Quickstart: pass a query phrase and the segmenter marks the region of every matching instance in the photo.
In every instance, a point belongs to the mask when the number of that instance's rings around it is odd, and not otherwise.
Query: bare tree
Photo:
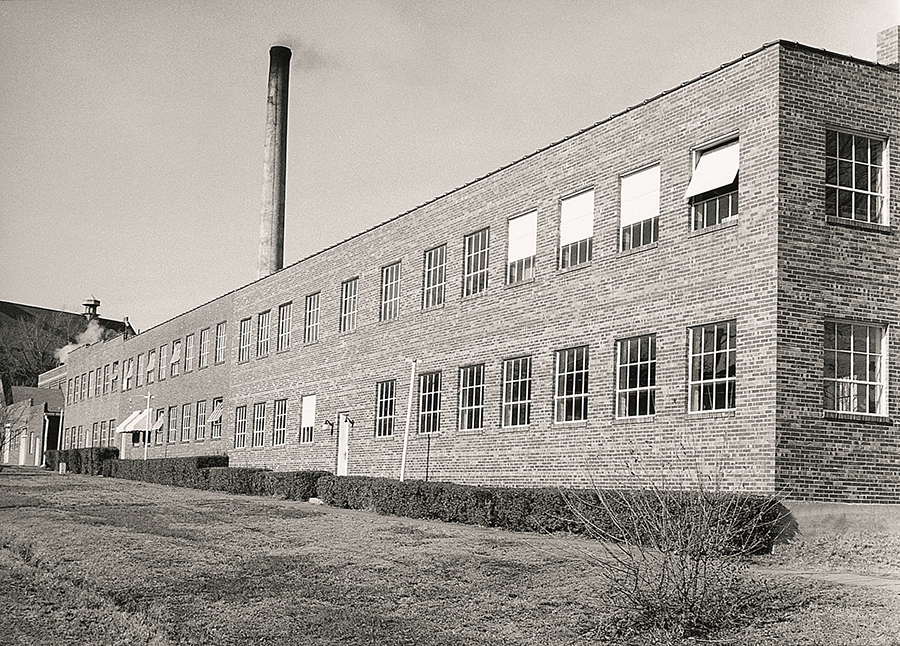
[[[6,384],[20,386],[36,386],[38,375],[59,365],[56,351],[75,341],[79,334],[85,330],[86,322],[83,317],[62,312],[48,312],[46,316],[37,316],[29,314],[12,320],[0,328],[0,374],[6,375]]]

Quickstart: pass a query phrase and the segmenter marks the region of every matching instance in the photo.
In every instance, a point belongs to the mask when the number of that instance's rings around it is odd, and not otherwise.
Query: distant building
[[[69,354],[63,446],[120,444],[123,457],[142,458],[146,432],[150,457],[227,453],[233,465],[291,469],[325,469],[345,474],[412,478],[501,485],[619,485],[633,472],[676,486],[702,473],[730,488],[815,500],[900,501],[900,161],[900,27],[879,33],[877,63],[788,42],[774,42],[347,240],[134,336],[119,336]]]
[[[44,462],[44,451],[49,448],[56,448],[59,438],[64,401],[62,390],[14,386],[11,389],[10,404],[0,407],[0,456],[3,465],[41,466]]]

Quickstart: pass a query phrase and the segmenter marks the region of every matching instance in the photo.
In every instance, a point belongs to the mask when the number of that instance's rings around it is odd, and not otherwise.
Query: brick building
[[[900,229],[900,165],[890,159],[900,136],[900,27],[880,33],[877,64],[788,42],[774,42],[370,229],[138,335],[94,344],[70,354],[65,418],[63,446],[121,442],[123,458],[228,453],[234,465],[399,477],[508,485],[618,484],[629,471],[677,483],[701,473],[721,477],[728,487],[820,500],[900,501],[900,332],[898,233]]]

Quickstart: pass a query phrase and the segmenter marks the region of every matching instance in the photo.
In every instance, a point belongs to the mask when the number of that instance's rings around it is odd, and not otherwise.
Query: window
[[[109,393],[110,387],[110,365],[106,364],[103,369],[103,394],[105,395]]]
[[[103,420],[105,421],[100,422],[100,446],[111,446],[110,438],[107,431],[107,421]]]
[[[184,372],[186,373],[193,370],[194,344],[194,333],[185,336],[184,347],[184,355],[183,359],[184,365]]]
[[[341,289],[341,305],[340,332],[347,332],[355,329],[357,321],[358,295],[358,279],[354,278],[343,283]]]
[[[692,229],[696,230],[715,225],[738,215],[739,142],[735,140],[704,150],[694,152],[694,169],[691,181],[685,194],[691,205]]]
[[[201,329],[199,347],[198,368],[204,368],[208,366],[209,342],[209,328]]]
[[[286,439],[287,399],[281,399],[274,402],[274,414],[273,437],[273,446],[285,445]]]
[[[134,361],[132,357],[124,361],[123,387],[122,388],[123,392],[131,389],[134,375]],[[82,374],[82,399],[85,399],[85,387],[86,383],[85,376]]]
[[[691,412],[734,409],[736,388],[736,321],[723,322],[695,327],[690,330],[691,344],[691,369],[689,383]]]
[[[144,356],[143,354],[139,354],[136,358],[135,375],[135,387],[138,388],[143,385],[144,371],[144,366],[143,362]]]
[[[312,443],[314,434],[316,406],[316,394],[304,396],[301,401],[301,406],[302,410],[301,417],[300,443]]]
[[[488,283],[489,257],[489,229],[487,228],[464,237],[464,269],[463,296],[470,296],[484,291]]]
[[[277,345],[277,351],[282,351],[288,349],[291,343],[292,311],[292,303],[286,303],[279,306],[278,318]]]
[[[862,222],[883,223],[883,201],[884,197],[883,176],[885,146],[882,140],[828,130],[826,134],[826,175],[826,215]]]
[[[156,349],[148,351],[148,356],[146,378],[146,382],[148,385],[153,383],[156,370]]]
[[[531,402],[531,357],[521,357],[504,361],[503,370],[503,399],[502,406],[504,427],[524,426],[530,424]]]
[[[77,403],[79,401],[80,387],[80,376],[76,375],[74,379],[74,392],[73,403]]]
[[[475,430],[483,428],[484,414],[484,364],[459,368],[459,430]]]
[[[567,422],[587,420],[589,359],[588,346],[579,347],[556,351],[556,367],[555,422]]]
[[[656,335],[645,335],[618,341],[618,364],[616,391],[617,395],[617,405],[616,414],[619,418],[655,415],[656,375]]]
[[[400,297],[400,283],[401,263],[398,262],[382,268],[381,277],[381,297],[380,320],[385,321],[396,319],[399,315]]]
[[[269,310],[259,314],[257,320],[257,345],[256,354],[257,358],[268,356],[269,350],[269,336],[270,314]]]
[[[240,321],[239,326],[239,337],[238,358],[238,362],[244,362],[249,360],[249,356],[251,340],[250,336],[251,334],[250,330],[251,322],[251,318],[245,318]]]
[[[423,302],[423,309],[443,306],[445,298],[446,270],[446,245],[442,245],[425,252],[424,257]]]
[[[177,441],[178,431],[178,409],[176,405],[168,408],[168,424],[167,443],[174,443]]]
[[[73,404],[73,379],[69,378],[67,382],[67,389],[66,404]],[[104,387],[104,394],[106,393],[106,389]],[[106,382],[104,385],[106,386]]]
[[[441,403],[441,372],[436,372],[420,374],[419,383],[419,434],[437,433],[440,429]]]
[[[94,385],[94,396],[98,398],[101,394],[101,382],[102,376],[101,371],[102,369],[98,367],[95,372]]]
[[[95,421],[92,426],[91,444],[90,445],[91,447],[96,446],[100,446],[99,423]],[[33,452],[33,448],[31,451]]]
[[[206,400],[196,402],[196,423],[195,440],[204,440],[206,435]]]
[[[589,190],[561,200],[560,231],[560,247],[559,266],[561,270],[590,261],[592,257],[592,246],[594,215],[594,190]]]
[[[180,374],[181,356],[182,347],[181,340],[174,340],[172,346],[172,356],[170,362],[170,374],[173,378]]]
[[[235,448],[246,448],[246,441],[247,407],[243,405],[235,408],[235,422],[234,445]]]
[[[92,389],[93,383],[93,370],[87,372],[87,398],[90,398],[92,395],[93,387]]]
[[[119,362],[115,360],[112,364],[112,370],[110,388],[111,392],[116,392],[117,386],[118,376]]]
[[[387,437],[393,435],[395,414],[395,406],[396,384],[396,380],[377,382],[376,389],[375,437]]]
[[[215,363],[221,363],[225,361],[226,343],[227,340],[226,335],[226,322],[222,322],[216,325],[216,334],[214,356]]]
[[[158,380],[161,381],[165,380],[169,368],[167,359],[168,355],[168,345],[163,345],[159,347],[159,359]]]
[[[156,412],[156,416],[154,424],[152,428],[154,432],[154,438],[155,444],[159,445],[163,443],[163,429],[165,422],[166,408],[159,408]]]
[[[266,411],[266,403],[254,403],[253,420],[252,446],[255,447],[263,446],[264,442]]]
[[[223,412],[223,398],[214,398],[212,401],[212,412],[208,420],[210,432],[210,437],[213,439],[218,439],[222,437],[222,424],[221,420]]]
[[[828,411],[881,415],[885,414],[885,400],[886,373],[884,365],[886,335],[883,327],[860,324],[830,322],[825,323],[824,346],[824,408]]]
[[[534,259],[536,252],[536,239],[537,211],[510,219],[508,223],[508,248],[507,283],[512,284],[534,278]]]
[[[306,297],[305,315],[304,338],[304,343],[312,343],[318,341],[319,329],[319,292]]]
[[[188,442],[191,438],[192,425],[191,421],[192,415],[192,404],[189,403],[182,406],[182,415],[181,438],[181,442]]]
[[[658,241],[658,232],[660,189],[660,167],[658,164],[649,168],[621,177],[620,250],[626,251]]]

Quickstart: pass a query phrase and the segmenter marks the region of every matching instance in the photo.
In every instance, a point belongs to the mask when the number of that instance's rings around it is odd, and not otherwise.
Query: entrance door
[[[337,467],[336,474],[339,476],[347,476],[347,471],[349,444],[349,432],[351,427],[347,413],[339,413],[338,417],[339,421],[338,426],[338,444]]]

